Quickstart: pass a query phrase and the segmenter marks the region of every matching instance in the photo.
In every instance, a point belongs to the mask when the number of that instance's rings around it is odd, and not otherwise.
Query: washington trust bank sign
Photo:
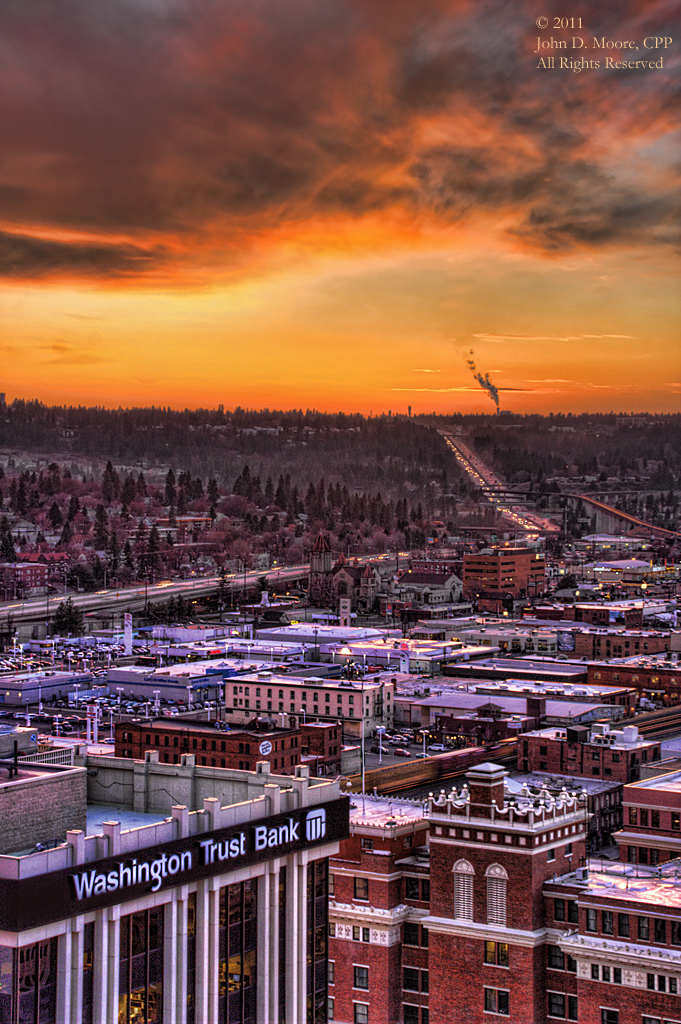
[[[347,838],[349,834],[349,799],[342,798],[319,806],[308,807],[246,824],[234,826],[139,850],[134,857],[127,854],[18,880],[0,879],[0,930],[20,931],[137,898],[143,895],[237,869]]]

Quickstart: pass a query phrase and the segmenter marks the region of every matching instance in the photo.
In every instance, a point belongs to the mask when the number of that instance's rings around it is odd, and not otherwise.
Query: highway
[[[439,431],[462,469],[482,492],[484,496],[493,506],[499,515],[510,522],[515,529],[528,533],[555,533],[561,528],[546,518],[530,511],[519,503],[509,504],[507,497],[495,493],[496,491],[507,492],[506,484],[463,443],[460,438],[445,430]]]
[[[168,600],[173,597],[181,596],[188,600],[205,596],[216,592],[220,584],[220,575],[213,574],[182,580],[165,580],[151,584],[139,584],[123,588],[110,588],[87,594],[68,595],[76,606],[85,613],[97,611],[116,612],[140,610],[148,603]],[[278,589],[309,577],[309,562],[292,566],[276,566],[266,570],[253,570],[228,574],[225,578],[225,588],[228,593],[238,593],[255,587],[256,581],[266,580],[270,588]],[[52,618],[60,603],[68,599],[65,594],[49,594],[31,599],[0,602],[0,622],[9,616],[15,624],[21,622],[44,622]],[[385,562],[387,567],[394,563],[396,557],[392,554],[358,556],[357,561],[361,564],[368,562]],[[407,552],[400,552],[400,556],[406,557]]]
[[[181,596],[189,600],[214,593],[220,585],[220,575],[210,575],[181,580],[165,580],[157,583],[120,588],[110,588],[93,593],[70,595],[74,605],[86,613],[99,610],[114,612],[142,608],[148,602],[166,601],[173,597]],[[266,570],[252,570],[226,576],[225,585],[227,592],[237,592],[254,587],[256,581],[265,578],[270,585],[290,584],[309,575],[309,563],[293,566],[281,566]],[[0,603],[0,619],[9,616],[15,623],[29,621],[43,622],[52,618],[58,606],[67,598],[62,594],[48,594],[43,596],[24,600],[16,600]]]

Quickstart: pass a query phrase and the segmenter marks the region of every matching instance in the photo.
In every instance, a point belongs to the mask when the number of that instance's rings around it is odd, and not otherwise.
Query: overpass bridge
[[[650,536],[670,541],[681,541],[681,533],[656,526],[630,514],[617,509],[594,497],[583,494],[564,494],[565,498],[575,503],[580,501],[587,507],[593,510],[594,526],[594,533],[610,533],[620,530],[624,524],[630,531],[643,532]]]

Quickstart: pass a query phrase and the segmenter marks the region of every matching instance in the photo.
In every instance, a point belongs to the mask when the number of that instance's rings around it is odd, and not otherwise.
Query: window
[[[421,897],[422,901],[427,902],[430,900],[430,881],[425,879],[421,883]]]
[[[643,1015],[642,1018],[641,1024],[663,1024],[660,1018],[647,1015]]]
[[[369,884],[367,878],[355,877],[354,880],[354,898],[360,900],[369,900]]]
[[[352,935],[353,941],[361,941],[361,930],[360,926],[352,926]]]
[[[570,900],[567,904],[567,918],[568,922],[573,923],[578,923],[579,921],[578,905],[576,901]]]
[[[362,927],[362,941],[366,943],[370,943],[370,929]]]
[[[327,974],[327,978],[328,984],[335,984],[335,962],[330,960],[328,962]]]
[[[596,909],[592,908],[587,908],[586,913],[586,930],[590,932],[597,932],[597,913]]]
[[[509,992],[504,990],[499,990],[488,988],[484,988],[484,1005],[485,1011],[509,1016]]]
[[[671,812],[671,829],[677,831],[681,829],[681,812]]]
[[[419,946],[419,927],[417,923],[411,922],[405,922],[403,928],[403,943],[406,945]]]
[[[646,917],[638,917],[638,940],[649,940],[649,919]]]
[[[421,970],[420,974],[421,982],[421,993],[429,993],[429,974],[428,970]]]
[[[362,966],[354,966],[353,969],[354,974],[353,985],[354,988],[358,989],[369,990],[369,971],[368,967]]]
[[[622,969],[617,967],[613,968],[613,982],[616,984],[622,984]]]
[[[329,897],[333,897],[335,894],[335,876],[330,873],[328,877],[328,893]]]
[[[602,930],[603,934],[612,935],[614,934],[613,927],[613,912],[604,910],[602,913]]]
[[[474,870],[471,864],[464,860],[458,860],[454,866],[454,918],[473,920],[473,884]]]
[[[419,971],[415,968],[403,967],[403,990],[419,992]]]
[[[649,824],[648,818],[649,818],[647,809],[640,809],[639,816],[639,822],[640,826],[644,827],[648,827],[648,822]]]
[[[504,868],[498,864],[493,864],[486,870],[487,884],[487,924],[495,924],[506,925],[506,900],[507,874]]]
[[[564,970],[564,955],[559,946],[553,945],[547,945],[547,959],[549,968],[559,970]]]
[[[621,937],[629,937],[630,933],[629,920],[629,914],[618,913],[618,935]]]
[[[657,943],[666,943],[666,921],[663,919],[654,919],[654,941]]]
[[[554,899],[554,919],[558,921],[566,921],[566,908],[565,910],[566,902],[564,899]]]
[[[484,963],[491,965],[508,967],[509,963],[509,948],[506,942],[485,941],[484,946]]]
[[[561,993],[548,992],[548,1017],[554,1017],[565,1018],[566,1014],[566,996]]]
[[[327,1017],[328,1021],[333,1021],[334,1017],[334,1013],[335,1005],[333,998],[329,997],[327,1000]]]
[[[619,1011],[616,1009],[601,1008],[601,1024],[619,1024]]]
[[[415,1005],[403,1004],[403,1024],[419,1024],[419,1007]]]
[[[550,849],[548,850],[547,851],[547,861],[550,862],[555,860],[556,856],[555,849]]]
[[[335,923],[329,923],[328,927],[328,931],[329,937],[335,937],[336,933],[336,927]]]
[[[572,958],[568,953],[566,959],[566,970],[572,973],[576,973],[577,967],[576,960]]]
[[[362,837],[361,840],[361,849],[371,851],[374,849],[374,842],[372,838]]]
[[[354,1024],[369,1024],[369,1004],[363,1003],[354,1003]]]
[[[629,808],[629,825],[637,825],[637,808]]]
[[[602,980],[609,983],[611,980],[611,970],[609,966],[602,966]]]
[[[568,997],[567,1020],[578,1021],[578,997],[573,995],[569,995]]]
[[[411,900],[419,901],[419,881],[417,878],[405,877],[405,898]]]
[[[651,828],[660,828],[660,814],[659,810],[651,810]]]
[[[681,945],[681,921],[677,920],[672,920],[671,925],[671,945]]]

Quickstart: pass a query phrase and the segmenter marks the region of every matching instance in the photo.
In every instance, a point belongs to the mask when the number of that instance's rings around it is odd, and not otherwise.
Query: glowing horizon
[[[59,10],[47,0],[30,7],[9,4],[0,13],[4,58],[0,78],[10,99],[0,111],[0,311],[6,396],[62,404],[299,408],[366,412],[492,412],[495,406],[467,362],[499,392],[500,408],[519,412],[678,411],[681,388],[681,311],[677,263],[679,126],[670,97],[679,69],[678,45],[667,50],[660,70],[553,72],[538,69],[536,15],[546,13],[530,0],[502,10],[490,0],[341,0],[322,8],[311,0],[143,4],[138,0],[112,0],[104,16],[75,1]],[[675,24],[672,0],[624,1],[616,14],[583,10],[585,39],[597,34],[640,40]]]

